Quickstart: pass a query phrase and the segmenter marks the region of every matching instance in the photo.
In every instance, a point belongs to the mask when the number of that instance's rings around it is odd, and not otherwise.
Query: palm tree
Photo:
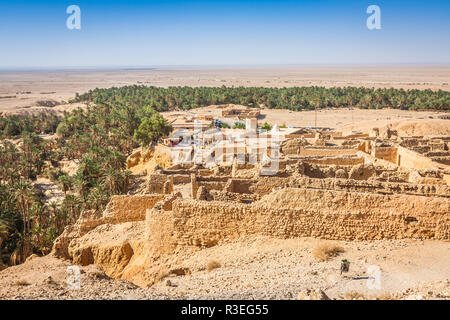
[[[1,262],[1,251],[3,239],[8,237],[9,233],[8,228],[9,230],[9,225],[7,221],[3,219],[0,219],[0,264]]]
[[[111,168],[110,168],[105,171],[105,172],[103,176],[103,182],[105,186],[111,194],[115,194],[119,192],[120,188],[121,177],[119,173],[115,169]]]
[[[68,215],[68,224],[75,223],[77,220],[81,211],[82,204],[79,198],[74,195],[67,195],[63,201],[62,206],[62,212],[67,211]]]
[[[65,197],[67,193],[67,191],[72,190],[73,184],[71,177],[65,174],[62,174],[58,179],[58,183],[60,184],[61,188],[63,190]]]
[[[17,208],[18,208],[22,215],[23,221],[23,231],[24,235],[27,235],[31,229],[30,210],[31,205],[33,200],[33,188],[29,181],[25,180],[20,180],[15,186],[15,199],[17,204]]]
[[[85,200],[90,188],[90,184],[81,173],[77,173],[74,178],[74,184],[77,190],[77,191],[83,198]]]
[[[98,188],[94,188],[90,193],[88,197],[88,200],[91,208],[95,209],[96,211],[100,211],[104,206],[107,203],[109,196],[103,192]]]
[[[48,224],[49,218],[48,213],[45,209],[44,205],[38,202],[34,202],[30,209],[30,215],[33,221],[31,232],[31,239],[35,247],[42,251],[40,252],[44,255],[44,250],[46,239],[46,232],[49,226]]]

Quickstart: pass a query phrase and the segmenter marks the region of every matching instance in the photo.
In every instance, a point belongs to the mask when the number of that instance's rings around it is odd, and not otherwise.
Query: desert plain
[[[428,89],[450,91],[450,66],[407,66],[282,66],[190,67],[176,67],[93,69],[42,70],[26,71],[0,70],[0,112],[16,112],[23,109],[34,110],[36,106],[36,102],[42,100],[54,100],[58,102],[66,102],[74,97],[76,93],[82,93],[95,88],[105,88],[129,85],[141,85],[165,87],[174,86],[207,86],[211,87],[220,86],[239,86],[284,87],[307,86],[339,87],[352,86],[356,87],[379,88]]]

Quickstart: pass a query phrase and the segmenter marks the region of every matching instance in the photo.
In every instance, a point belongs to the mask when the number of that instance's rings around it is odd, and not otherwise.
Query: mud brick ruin
[[[237,158],[214,166],[201,164],[175,164],[147,176],[147,185],[140,194],[113,197],[104,213],[85,212],[76,225],[68,227],[53,247],[55,253],[83,265],[94,263],[102,265],[110,276],[129,279],[138,284],[148,284],[154,282],[161,266],[176,265],[177,253],[191,251],[229,242],[246,235],[265,235],[283,238],[306,236],[325,239],[350,240],[399,239],[404,238],[450,240],[450,137],[397,137],[396,132],[374,129],[370,133],[347,136],[331,131],[313,132],[306,130],[284,136],[279,145],[279,157],[275,160],[279,168],[274,175],[263,175],[262,170],[271,164],[262,161],[238,163]],[[100,228],[105,246],[94,236]],[[126,240],[116,236],[125,227]],[[252,149],[247,146],[244,156],[247,160]]]

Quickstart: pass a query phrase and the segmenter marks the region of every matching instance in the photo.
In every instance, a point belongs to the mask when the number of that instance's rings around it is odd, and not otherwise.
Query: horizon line
[[[179,68],[249,68],[272,67],[426,67],[431,67],[450,66],[450,62],[441,63],[431,62],[423,62],[419,63],[321,63],[299,64],[290,63],[284,64],[178,64],[139,65],[99,65],[85,66],[79,65],[75,66],[20,66],[4,67],[0,66],[0,72],[9,71],[29,72],[30,71],[67,71],[112,70],[135,71]]]

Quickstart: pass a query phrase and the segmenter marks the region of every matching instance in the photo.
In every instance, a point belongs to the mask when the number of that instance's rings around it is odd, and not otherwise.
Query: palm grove
[[[0,206],[0,236],[1,254],[0,265],[21,263],[31,253],[45,254],[50,251],[55,238],[63,231],[64,227],[75,222],[82,211],[88,209],[103,210],[111,195],[127,193],[130,184],[131,174],[125,169],[126,156],[140,144],[147,145],[157,141],[162,136],[169,134],[172,129],[162,117],[150,107],[134,106],[123,104],[99,103],[84,110],[77,109],[60,117],[52,113],[42,113],[38,115],[13,115],[0,118]],[[60,203],[52,202],[46,204],[43,193],[33,184],[40,177],[45,177],[56,183],[65,194],[64,200]],[[75,174],[70,176],[60,168],[62,160],[72,160],[79,164]],[[49,138],[41,135],[57,133]]]
[[[103,210],[111,195],[128,193],[132,177],[125,167],[126,158],[137,146],[148,146],[171,132],[172,128],[157,111],[183,110],[215,104],[235,103],[253,107],[261,106],[299,111],[317,108],[344,107],[371,108],[390,108],[416,110],[450,110],[450,93],[445,91],[388,89],[346,88],[301,87],[293,88],[176,87],[164,88],[140,86],[127,86],[122,88],[96,89],[75,97],[74,101],[87,103],[88,108],[66,112],[61,116],[50,112],[38,114],[7,115],[0,118],[0,264],[21,263],[31,253],[45,254],[50,251],[54,240],[66,226],[75,222],[84,209]],[[65,195],[63,202],[45,202],[43,193],[34,185],[38,177],[46,177],[58,185]],[[60,168],[63,160],[75,161],[78,165],[76,173],[70,176]]]

